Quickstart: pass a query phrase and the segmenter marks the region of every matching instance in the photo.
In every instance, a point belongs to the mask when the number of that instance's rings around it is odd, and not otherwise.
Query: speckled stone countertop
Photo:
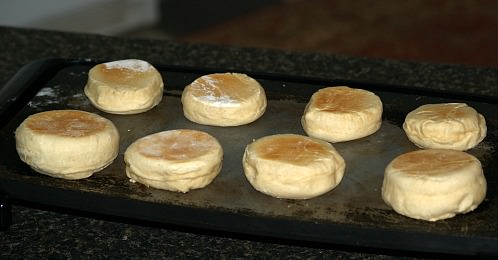
[[[474,93],[481,95],[498,96],[498,69],[491,68],[421,63],[305,53],[296,53],[259,49],[249,49],[204,45],[193,45],[170,41],[117,38],[113,37],[0,27],[0,86],[4,85],[22,66],[32,61],[47,58],[86,58],[102,60],[114,60],[128,58],[138,58],[154,63],[214,68],[230,70],[261,71],[296,75],[386,83],[396,85]],[[0,233],[0,259],[19,258],[177,258],[368,258],[381,258],[420,257],[409,252],[395,252],[329,245],[320,245],[221,233],[170,226],[158,226],[78,212],[69,212],[61,210],[40,208],[23,204],[12,206],[12,224],[8,230]]]

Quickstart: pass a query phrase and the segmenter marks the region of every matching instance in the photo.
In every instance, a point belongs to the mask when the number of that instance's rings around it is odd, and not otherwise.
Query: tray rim
[[[455,236],[389,229],[377,229],[355,225],[301,221],[282,219],[253,215],[242,212],[233,212],[182,206],[121,198],[74,190],[68,190],[29,183],[22,183],[2,178],[0,173],[0,191],[7,191],[13,202],[17,201],[21,205],[25,202],[51,207],[55,207],[96,214],[96,216],[103,216],[118,217],[152,223],[167,224],[232,233],[285,239],[290,240],[314,242],[324,244],[333,244],[347,246],[356,246],[367,248],[426,253],[436,253],[462,255],[498,255],[496,248],[498,237],[472,237],[472,244],[467,237]],[[28,187],[36,193],[50,194],[42,199],[34,195],[28,195],[22,190]],[[123,214],[119,208],[129,207],[134,209],[131,214]],[[81,196],[87,199],[82,204],[75,205],[74,201],[80,201]],[[264,228],[268,226],[274,227],[274,233]],[[419,246],[407,248],[407,244],[416,244]],[[63,200],[59,194],[62,190],[65,194]],[[143,212],[154,212],[155,217]],[[91,203],[98,199],[100,203]],[[353,244],[350,238],[355,238]],[[305,229],[306,233],[300,233]],[[444,244],[440,242],[446,240]]]

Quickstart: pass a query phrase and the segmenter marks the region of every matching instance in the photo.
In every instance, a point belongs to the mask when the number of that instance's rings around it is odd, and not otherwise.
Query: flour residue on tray
[[[56,95],[56,93],[54,89],[50,87],[45,87],[43,88],[35,95],[38,96],[55,97]]]
[[[86,71],[82,71],[78,72],[69,72],[69,74],[70,76],[79,77],[87,76],[88,72]]]
[[[61,105],[70,107],[74,108],[78,108],[83,107],[89,105],[89,101],[83,94],[79,92],[75,93],[65,93],[63,86],[59,85],[55,85],[48,87],[44,87],[34,96],[32,100],[28,102],[28,106],[35,109],[42,109],[45,107],[53,105]],[[70,88],[66,90],[71,90]]]
[[[45,87],[41,89],[40,90],[31,101],[28,102],[28,106],[33,108],[37,108],[44,105],[49,105],[58,103],[58,100],[55,98],[58,96],[58,92],[55,88],[59,86],[54,86],[50,87]]]

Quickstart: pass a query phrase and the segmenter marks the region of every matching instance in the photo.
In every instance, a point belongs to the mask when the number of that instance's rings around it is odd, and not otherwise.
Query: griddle
[[[0,194],[13,200],[131,219],[138,221],[168,224],[234,233],[329,244],[412,251],[471,255],[480,254],[498,255],[498,229],[497,162],[498,98],[461,93],[437,91],[418,87],[388,85],[381,82],[363,82],[352,79],[333,79],[274,74],[255,71],[231,71],[245,73],[259,81],[265,89],[268,100],[267,110],[261,118],[248,125],[233,127],[220,127],[200,125],[189,121],[184,117],[180,98],[183,88],[199,76],[217,72],[228,72],[222,68],[205,68],[173,66],[161,64],[153,64],[161,72],[165,85],[163,100],[158,106],[144,113],[133,115],[113,115],[98,110],[90,104],[83,92],[89,69],[102,61],[83,59],[48,59],[30,63],[21,69],[0,91]],[[484,141],[468,152],[481,160],[488,183],[487,196],[483,203],[473,212],[437,222],[429,222],[407,218],[396,213],[381,200],[381,187],[385,166],[399,154],[419,149],[407,139],[402,129],[403,120],[407,113],[421,105],[442,102],[465,102],[484,115],[487,121],[488,134]],[[283,133],[305,134],[299,122],[305,106],[313,93],[322,87],[343,85],[370,90],[380,97],[384,104],[383,123],[379,131],[367,137],[334,145],[347,163],[344,179],[335,189],[321,196],[306,200],[276,199],[254,190],[244,176],[241,162],[245,146],[255,139],[268,135]],[[101,115],[113,121],[120,132],[120,154],[111,165],[87,179],[73,181],[48,177],[35,172],[20,160],[15,149],[14,130],[28,115],[53,109],[80,109]],[[125,174],[123,154],[128,145],[139,138],[156,132],[181,128],[197,129],[211,134],[219,140],[224,150],[223,169],[217,178],[207,187],[183,194],[150,188],[129,181]]]

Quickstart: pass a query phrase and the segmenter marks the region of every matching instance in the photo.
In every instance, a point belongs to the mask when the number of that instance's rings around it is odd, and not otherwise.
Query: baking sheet
[[[47,60],[33,64],[22,70],[2,90],[3,98],[8,92],[18,96],[8,98],[8,107],[2,107],[2,127],[0,131],[0,191],[20,200],[163,223],[168,223],[234,232],[312,241],[370,247],[459,254],[498,254],[498,209],[496,163],[498,103],[494,97],[481,97],[457,93],[443,93],[417,88],[392,86],[348,80],[304,78],[297,75],[276,75],[253,72],[244,72],[258,80],[265,89],[268,100],[267,110],[261,118],[249,125],[234,127],[214,127],[192,123],[183,116],[180,98],[183,88],[197,77],[214,72],[226,72],[221,69],[192,68],[156,65],[166,85],[163,100],[157,107],[145,113],[134,115],[113,115],[99,111],[90,104],[83,92],[88,70],[98,62],[87,60]],[[488,184],[487,198],[474,212],[434,223],[410,219],[397,214],[384,204],[380,194],[384,168],[396,155],[417,149],[406,137],[401,127],[405,114],[423,104],[442,102],[467,102],[486,117],[489,134],[482,143],[468,152],[481,159]],[[245,146],[253,140],[263,136],[281,133],[304,134],[299,120],[310,95],[320,88],[333,85],[346,85],[371,90],[381,97],[384,105],[383,123],[381,129],[373,135],[358,140],[333,144],[346,161],[346,174],[338,187],[322,196],[306,200],[289,200],[272,198],[253,189],[244,176],[241,162]],[[28,115],[54,109],[79,109],[99,114],[113,121],[121,133],[120,152],[113,164],[87,179],[74,181],[57,179],[38,174],[20,161],[15,150],[14,130]],[[123,154],[128,145],[139,138],[152,133],[179,128],[202,130],[216,137],[224,148],[224,162],[220,175],[207,187],[184,194],[149,188],[137,183],[131,183],[125,175]]]

